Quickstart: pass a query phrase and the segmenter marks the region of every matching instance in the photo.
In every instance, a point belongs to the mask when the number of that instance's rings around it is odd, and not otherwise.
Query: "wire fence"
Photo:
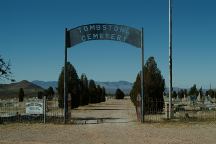
[[[46,100],[44,104],[43,99],[38,99],[30,98],[23,101],[24,102],[19,102],[18,99],[0,100],[0,123],[21,122],[38,123],[42,123],[46,122],[51,123],[64,123],[64,113],[63,109],[59,107],[58,99],[54,98],[51,100]],[[177,100],[173,100],[171,115],[173,120],[182,121],[205,121],[207,120],[216,121],[216,100],[211,100],[193,101],[186,99]],[[160,122],[168,120],[169,109],[169,105],[167,101],[150,101],[144,105],[144,122]],[[138,119],[139,121],[141,117],[140,104],[139,102],[136,109]],[[44,107],[39,107],[42,105]]]
[[[193,101],[187,100],[181,99],[183,100],[173,100],[171,112],[172,118],[172,120],[179,121],[205,121],[209,120],[214,121],[216,122],[216,102],[214,101]],[[168,120],[169,110],[169,103],[165,101],[166,102],[158,101],[151,101],[144,105],[144,121],[147,122],[159,122],[166,121]],[[137,108],[136,109],[137,115],[139,122],[141,119],[141,110],[140,105],[139,103]],[[162,102],[162,107],[161,105]]]
[[[45,104],[43,99],[29,98],[30,99],[26,99],[22,102],[19,102],[18,99],[2,100],[0,100],[0,123],[20,122],[24,122],[35,123],[35,122],[40,123],[48,122],[61,123],[63,122],[64,116],[63,109],[58,107],[58,101],[55,97],[53,100],[47,100],[46,99]]]

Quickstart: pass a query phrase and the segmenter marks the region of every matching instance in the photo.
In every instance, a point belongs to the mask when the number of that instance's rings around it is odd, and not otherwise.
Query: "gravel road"
[[[73,121],[77,123],[72,125],[70,124],[65,125],[61,124],[25,124],[17,123],[2,125],[0,125],[0,144],[70,144],[216,144],[216,122],[206,123],[208,122],[190,123],[173,123],[175,122],[167,123],[149,123],[141,124],[136,121],[136,116],[134,107],[131,102],[129,98],[127,98],[123,100],[116,100],[110,99],[104,103],[97,104],[93,104],[86,106],[81,107],[71,112],[73,119]]]

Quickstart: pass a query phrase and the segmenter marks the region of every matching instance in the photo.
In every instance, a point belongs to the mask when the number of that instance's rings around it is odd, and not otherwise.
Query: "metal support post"
[[[68,117],[68,102],[67,104],[68,99],[67,84],[67,38],[68,40],[67,35],[67,27],[65,30],[65,52],[64,67],[64,123],[66,124]]]
[[[144,42],[143,33],[143,29],[142,27],[141,34],[141,66],[142,64],[141,71],[141,123],[144,123]]]
[[[172,0],[169,0],[169,119],[173,118],[172,117],[172,90],[173,92],[172,83]]]

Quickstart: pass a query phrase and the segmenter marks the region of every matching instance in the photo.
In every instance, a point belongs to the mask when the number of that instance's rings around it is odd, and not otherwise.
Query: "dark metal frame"
[[[67,80],[67,48],[71,47],[70,44],[69,40],[70,40],[69,36],[69,32],[66,27],[65,32],[65,51],[64,68],[64,123],[67,123],[68,119],[68,100],[67,83],[68,83]],[[144,42],[143,27],[141,30],[141,100],[142,98],[141,103],[141,123],[145,122],[144,121]]]

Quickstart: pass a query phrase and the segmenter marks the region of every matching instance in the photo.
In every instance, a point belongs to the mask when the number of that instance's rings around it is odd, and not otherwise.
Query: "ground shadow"
[[[74,124],[94,124],[109,123],[128,123],[128,120],[124,118],[120,118],[104,117],[100,118],[96,117],[73,117],[72,119],[71,117],[71,122]]]
[[[106,109],[100,108],[102,109],[98,108],[93,108],[95,109],[74,109],[77,110],[129,110],[127,109]]]

